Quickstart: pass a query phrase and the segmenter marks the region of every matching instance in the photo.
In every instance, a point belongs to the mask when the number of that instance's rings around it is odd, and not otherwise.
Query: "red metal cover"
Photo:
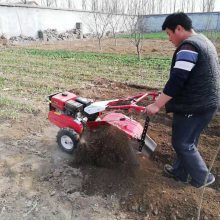
[[[79,121],[68,116],[60,113],[53,110],[51,111],[50,111],[48,115],[48,119],[54,124],[60,128],[70,128],[74,130],[79,134],[81,134],[83,130],[83,124]]]
[[[63,92],[65,93],[61,93],[57,94],[51,98],[51,105],[55,108],[57,108],[63,111],[64,110],[65,102],[69,100],[75,100],[77,96],[75,94],[68,92]]]
[[[112,113],[108,114],[101,120],[106,122],[109,124],[118,128],[122,131],[126,133],[130,138],[140,139],[143,131],[143,126],[138,122],[129,118],[125,115],[120,113]]]

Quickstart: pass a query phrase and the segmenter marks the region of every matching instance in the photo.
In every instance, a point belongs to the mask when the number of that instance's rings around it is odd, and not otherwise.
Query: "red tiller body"
[[[61,110],[62,111],[64,111],[64,109],[66,101],[71,100],[75,100],[77,96],[75,94],[68,92],[64,92],[66,93],[59,93],[51,97],[51,105],[55,108],[57,108]]]
[[[120,131],[121,130],[127,134],[129,138],[139,139],[141,136],[143,129],[142,125],[138,122],[134,120],[133,120],[121,113],[112,112],[104,116],[101,120],[97,121],[86,122],[89,129],[95,129],[101,126],[106,125],[117,127]]]
[[[121,113],[111,113],[106,115],[103,119],[101,119],[110,125],[114,126],[122,130],[131,138],[139,139],[141,136],[143,129],[142,125],[138,122],[129,118],[123,114]]]
[[[54,124],[60,128],[70,128],[74,130],[79,134],[81,134],[83,130],[83,124],[79,121],[76,119],[72,119],[74,118],[70,117],[67,115],[57,112],[53,110],[51,110],[48,115],[48,119]]]

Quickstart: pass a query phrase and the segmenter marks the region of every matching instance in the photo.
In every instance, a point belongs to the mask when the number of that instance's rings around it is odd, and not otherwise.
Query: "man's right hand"
[[[145,111],[147,115],[155,115],[158,111],[159,113],[160,108],[154,103],[152,104],[151,104],[147,106],[146,105]]]
[[[170,99],[171,99],[173,98],[163,93],[161,93],[161,94],[154,103],[151,104],[147,106],[145,110],[146,114],[151,115],[155,115]]]

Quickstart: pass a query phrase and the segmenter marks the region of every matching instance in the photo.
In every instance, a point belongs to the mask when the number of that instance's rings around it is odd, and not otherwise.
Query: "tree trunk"
[[[102,50],[101,43],[101,38],[98,38],[98,41],[99,49]]]

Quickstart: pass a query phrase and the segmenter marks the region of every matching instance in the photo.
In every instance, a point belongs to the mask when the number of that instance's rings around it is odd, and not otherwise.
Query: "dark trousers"
[[[208,171],[208,169],[203,159],[198,151],[197,146],[200,135],[202,131],[208,124],[212,119],[216,113],[218,109],[212,109],[207,112],[203,113],[185,114],[174,113],[173,117],[172,134],[172,144],[175,151],[177,155],[177,158],[173,165],[174,171],[174,175],[183,182],[187,182],[189,175],[191,178],[193,183],[198,186],[203,185]]]

